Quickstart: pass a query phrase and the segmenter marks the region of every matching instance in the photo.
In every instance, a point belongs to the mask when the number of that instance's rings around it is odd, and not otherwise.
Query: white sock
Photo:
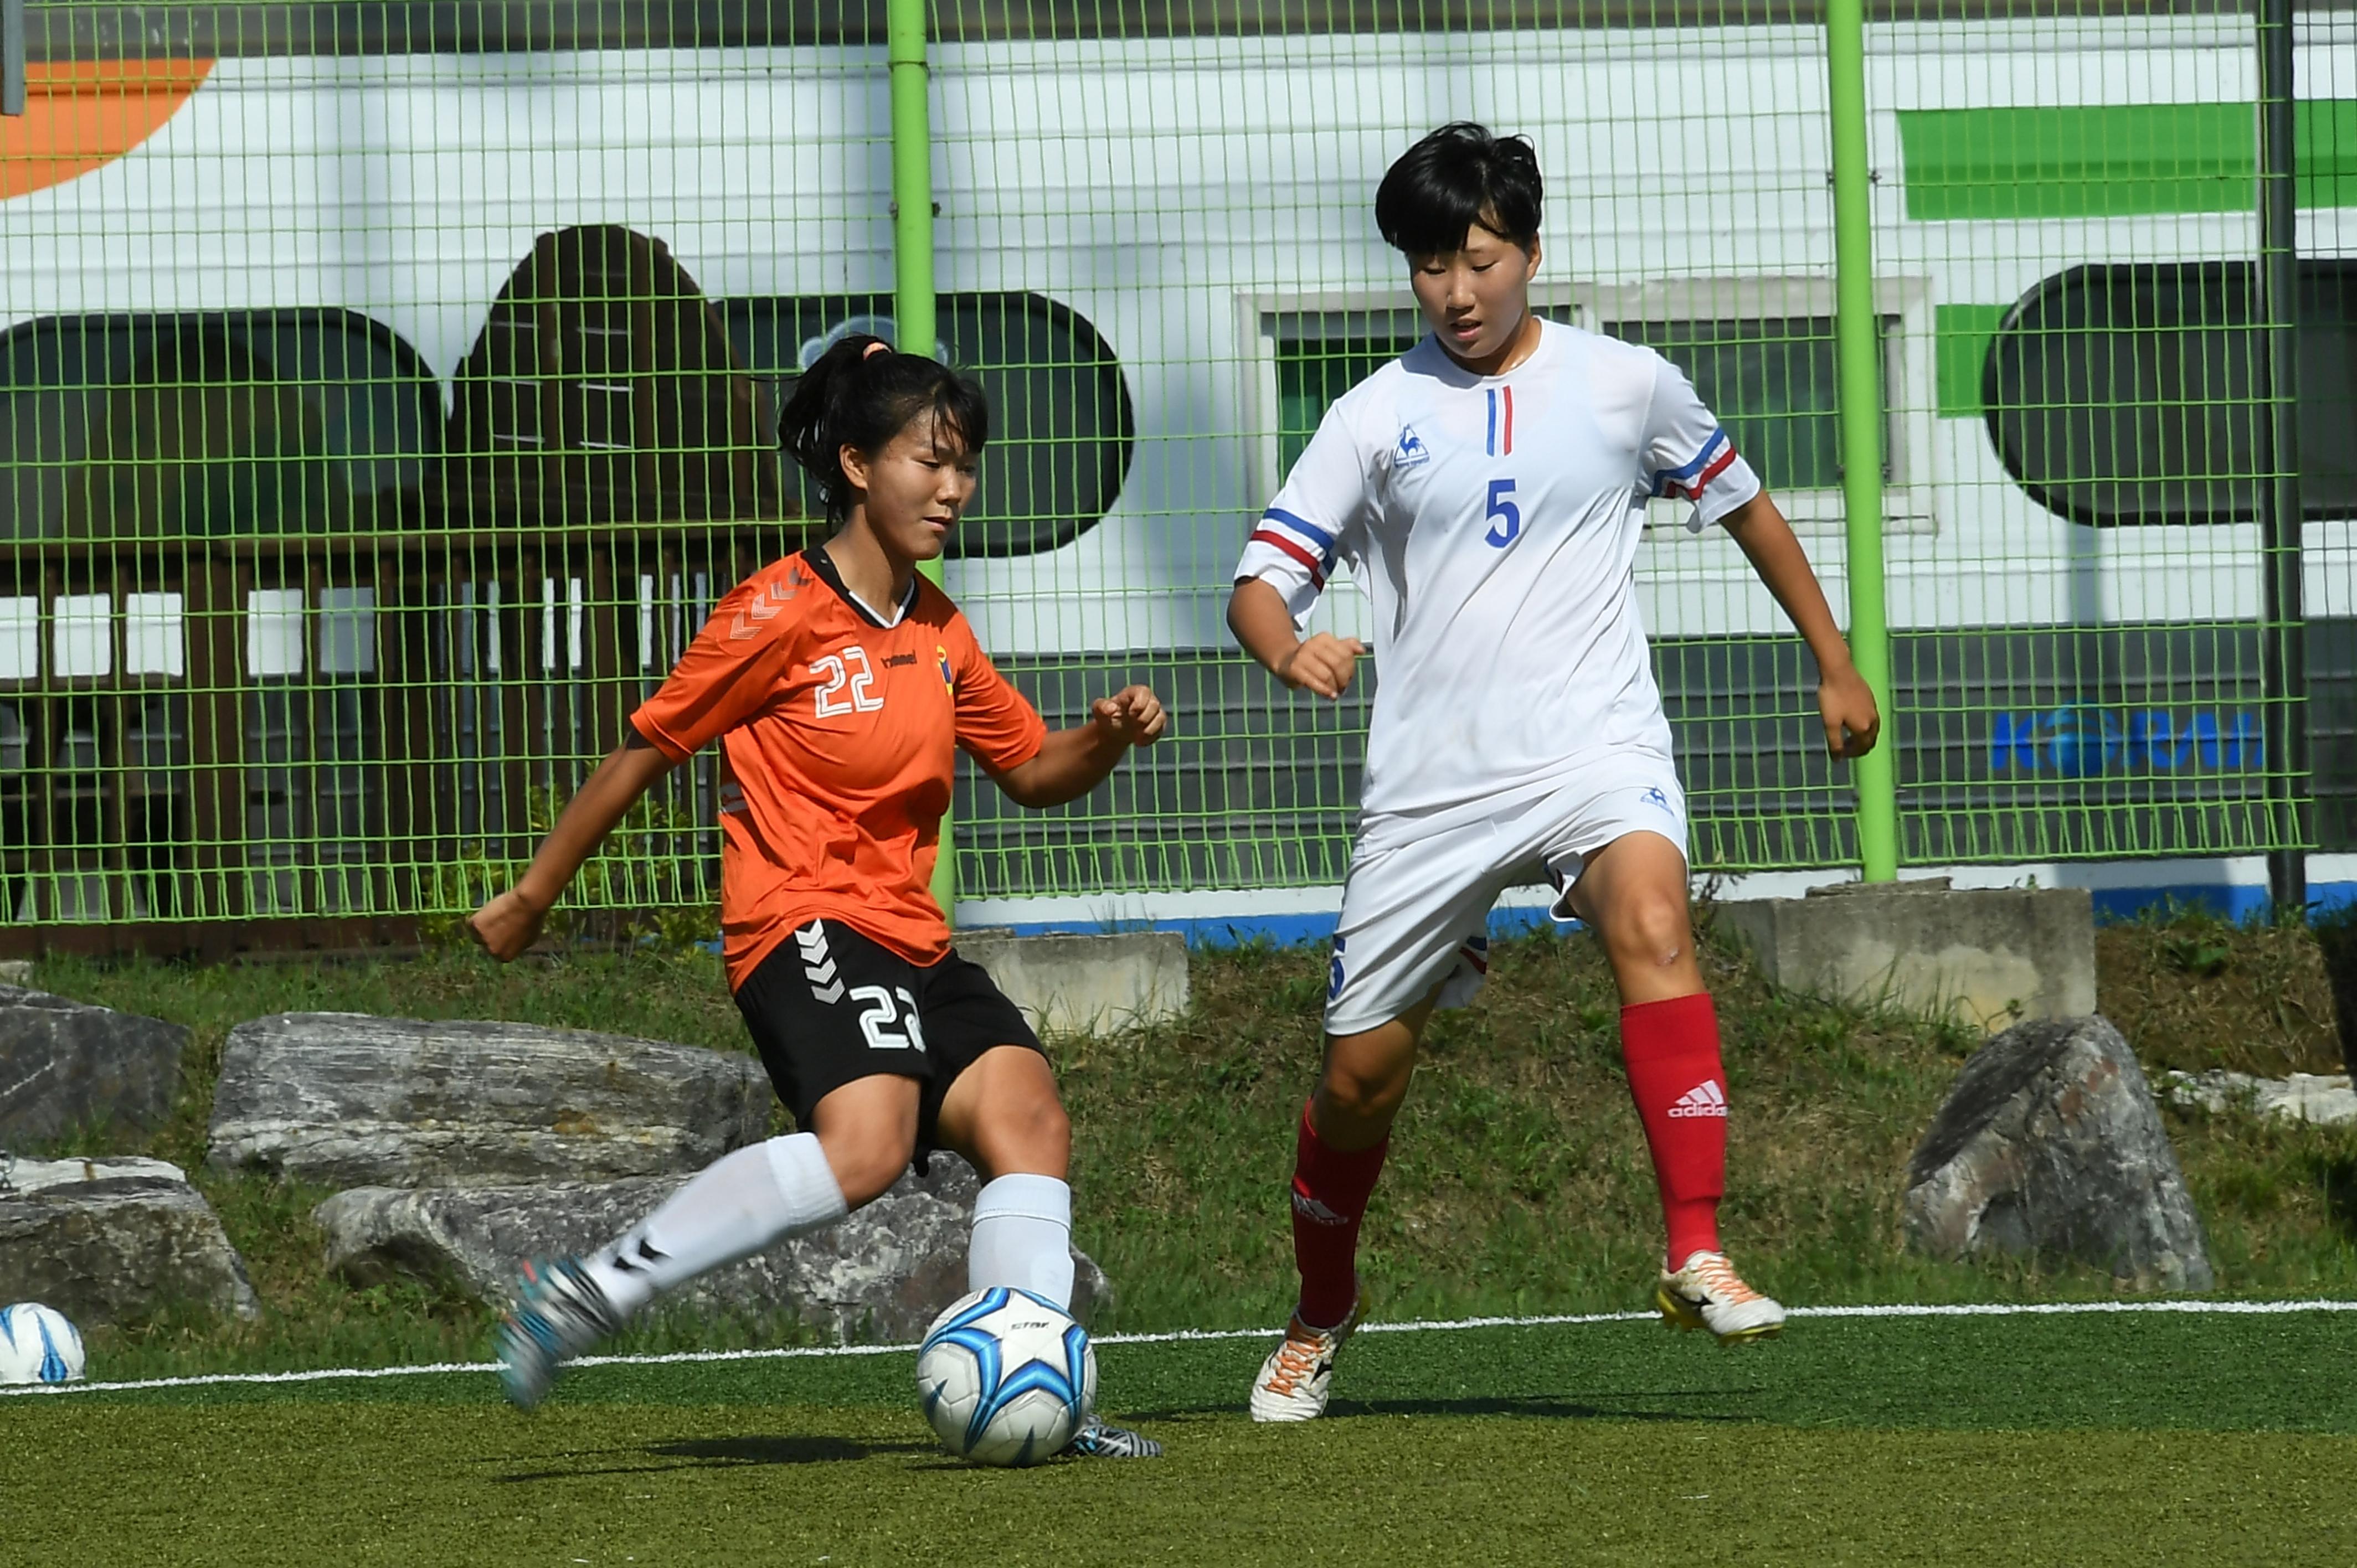
[[[1061,1179],[1036,1175],[1010,1175],[996,1178],[980,1189],[974,1210],[969,1256],[968,1284],[971,1292],[1004,1285],[1029,1291],[1069,1311],[1075,1271],[1070,1249],[1071,1192]]]
[[[620,1315],[628,1316],[656,1295],[720,1266],[741,1260],[791,1236],[823,1228],[844,1219],[848,1208],[814,1133],[800,1133],[737,1150],[705,1168],[643,1220],[583,1264]]]

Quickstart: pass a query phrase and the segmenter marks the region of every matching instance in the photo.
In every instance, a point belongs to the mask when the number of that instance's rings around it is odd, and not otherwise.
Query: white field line
[[[2036,1304],[1880,1305],[1792,1308],[1791,1317],[1872,1319],[2136,1315],[2255,1316],[2357,1312],[2357,1300],[2211,1301],[2194,1299]],[[0,1387],[0,1397],[148,1391],[238,1384],[266,1385],[498,1371],[495,1362],[317,1369],[267,1373],[226,1373],[124,1381]],[[914,1353],[917,1344],[804,1347],[584,1357],[568,1363],[572,1367],[646,1366],[809,1359],[844,1359]],[[1654,1320],[1652,1311],[1488,1317],[1363,1324],[1361,1334],[1454,1332],[1485,1328],[1573,1326]],[[1100,1347],[1261,1339],[1275,1332],[1265,1326],[1245,1329],[1189,1330],[1102,1336],[1094,1340]]]

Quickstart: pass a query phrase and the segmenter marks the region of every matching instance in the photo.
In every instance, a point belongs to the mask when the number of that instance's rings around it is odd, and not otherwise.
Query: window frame
[[[1285,331],[1285,325],[1313,317],[1405,317],[1423,333],[1420,313],[1412,295],[1398,287],[1244,294],[1236,296],[1238,338],[1247,349],[1242,373],[1242,433],[1247,445],[1246,475],[1253,484],[1254,510],[1277,493],[1284,481],[1279,348],[1286,342],[1301,340],[1305,334]],[[1576,280],[1541,279],[1531,285],[1531,306],[1585,327],[1583,285]]]
[[[1932,291],[1928,277],[1895,275],[1876,280],[1876,308],[1885,322],[1885,442],[1889,474],[1883,489],[1884,533],[1937,533],[1935,356]],[[1530,295],[1533,307],[1607,337],[1617,321],[1829,318],[1836,314],[1835,285],[1829,277],[1749,276],[1681,279],[1634,285],[1606,285],[1580,279],[1534,281]],[[1274,497],[1283,481],[1279,349],[1304,337],[1296,325],[1309,317],[1418,316],[1412,297],[1398,288],[1240,294],[1236,303],[1239,340],[1246,346],[1242,381],[1246,475],[1259,498]],[[1797,532],[1824,534],[1846,530],[1844,493],[1836,487],[1772,491]],[[1686,504],[1663,499],[1646,505],[1646,533],[1688,537]]]
[[[1883,428],[1887,473],[1882,490],[1882,530],[1885,534],[1936,534],[1936,364],[1932,295],[1929,278],[1894,274],[1875,281],[1875,310],[1885,325]],[[1836,284],[1831,277],[1760,275],[1670,280],[1653,283],[1597,286],[1590,291],[1590,315],[1579,324],[1610,337],[1616,323],[1631,321],[1806,320],[1838,317]],[[1837,486],[1800,489],[1772,488],[1770,493],[1797,533],[1844,533],[1848,514],[1843,489]],[[1690,509],[1684,503],[1662,499],[1647,503],[1647,530],[1683,532]]]

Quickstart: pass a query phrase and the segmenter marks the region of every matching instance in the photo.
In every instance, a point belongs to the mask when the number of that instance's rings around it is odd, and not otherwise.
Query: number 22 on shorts
[[[1509,478],[1490,480],[1486,518],[1492,521],[1492,525],[1483,537],[1492,547],[1503,549],[1518,536],[1522,527],[1521,512],[1512,497],[1516,482]]]

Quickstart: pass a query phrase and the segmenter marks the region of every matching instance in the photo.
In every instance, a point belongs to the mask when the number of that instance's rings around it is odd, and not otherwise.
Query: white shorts
[[[1552,918],[1572,920],[1567,898],[1589,855],[1631,832],[1656,832],[1684,851],[1687,843],[1684,799],[1672,759],[1650,751],[1615,754],[1576,774],[1555,791],[1494,817],[1415,834],[1394,822],[1363,824],[1349,873],[1332,953],[1324,1027],[1329,1035],[1346,1036],[1374,1028],[1403,1015],[1440,985],[1440,1008],[1466,1006],[1484,981],[1488,964],[1488,917],[1500,894],[1511,887],[1548,882],[1559,889]]]

